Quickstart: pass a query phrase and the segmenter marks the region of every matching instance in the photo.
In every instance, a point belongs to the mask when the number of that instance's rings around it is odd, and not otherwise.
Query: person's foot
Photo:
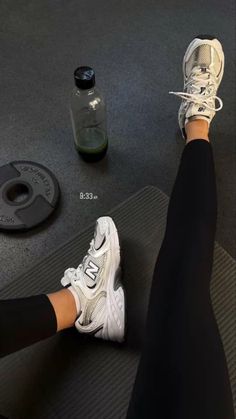
[[[97,220],[94,236],[87,254],[77,269],[69,268],[65,272],[61,282],[64,287],[68,287],[72,286],[73,290],[78,295],[79,299],[80,312],[76,321],[75,325],[79,332],[93,334],[97,337],[120,342],[124,340],[125,316],[125,302],[124,291],[120,281],[121,274],[120,261],[120,251],[118,234],[113,220],[109,217],[102,217]]]
[[[184,85],[183,92],[168,92],[183,99],[180,107],[178,116],[179,124],[183,137],[186,139],[185,126],[190,120],[199,119],[205,120],[210,124],[216,112],[223,108],[223,102],[216,94],[224,73],[224,54],[221,43],[215,37],[208,35],[198,35],[189,45],[184,56],[183,63]],[[216,108],[216,102],[218,102],[218,106]]]

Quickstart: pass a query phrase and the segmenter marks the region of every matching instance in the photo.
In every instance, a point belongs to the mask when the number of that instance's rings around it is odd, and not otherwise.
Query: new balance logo
[[[91,261],[89,261],[88,265],[85,271],[85,272],[91,279],[95,281],[98,273],[99,271],[99,267]]]

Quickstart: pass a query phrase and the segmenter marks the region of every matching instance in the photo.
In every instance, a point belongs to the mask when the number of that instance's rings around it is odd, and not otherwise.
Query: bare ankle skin
[[[70,291],[66,289],[61,290],[47,295],[54,309],[57,321],[57,332],[64,329],[69,328],[73,326],[77,316],[77,311],[74,297]]]
[[[200,119],[193,119],[195,120],[190,120],[185,126],[185,130],[187,138],[186,140],[186,144],[191,141],[198,139],[202,139],[207,141],[210,142],[209,137],[209,126],[207,122],[207,121]]]

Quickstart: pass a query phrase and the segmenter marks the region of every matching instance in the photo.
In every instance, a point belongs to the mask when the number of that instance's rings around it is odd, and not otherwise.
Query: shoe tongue
[[[206,73],[207,68],[208,67],[204,64],[200,66],[200,69],[202,73]]]
[[[209,121],[209,110],[203,105],[195,103],[191,103],[188,108],[186,114],[186,120],[193,117],[197,117],[200,119],[207,119],[205,120]]]
[[[195,70],[201,73],[200,77],[206,80],[209,79],[210,76],[208,72],[207,74],[207,67],[204,63],[203,65],[195,67]],[[197,90],[199,90],[198,94],[199,93],[201,94],[204,93],[206,90],[206,86],[201,86],[199,85]]]
[[[99,226],[99,224],[97,223],[94,235],[94,249],[97,250],[103,245],[105,238],[104,234],[101,233]]]

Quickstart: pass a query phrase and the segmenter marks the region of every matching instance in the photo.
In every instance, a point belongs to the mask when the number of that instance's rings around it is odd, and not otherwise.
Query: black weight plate
[[[4,166],[0,167],[0,229],[5,230],[27,230],[38,225],[50,216],[55,209],[59,201],[60,191],[58,182],[52,172],[41,164],[29,161],[14,161]]]

